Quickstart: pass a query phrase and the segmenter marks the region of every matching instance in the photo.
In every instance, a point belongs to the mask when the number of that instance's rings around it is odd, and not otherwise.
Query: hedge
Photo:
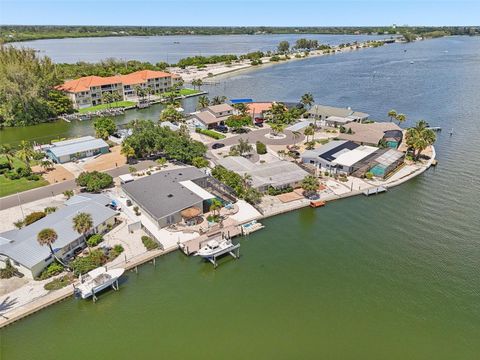
[[[257,141],[256,144],[256,148],[257,154],[262,155],[267,153],[267,149],[265,144],[259,141]]]
[[[142,236],[141,239],[143,244],[148,251],[156,249],[159,247],[158,243],[154,241],[151,237],[147,236]]]
[[[224,139],[225,137],[226,136],[222,134],[214,131],[212,130],[197,128],[196,127],[196,132],[213,138],[217,140]]]

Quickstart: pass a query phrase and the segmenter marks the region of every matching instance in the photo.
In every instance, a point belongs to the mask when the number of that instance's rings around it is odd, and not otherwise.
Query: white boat
[[[193,256],[200,256],[204,258],[210,258],[220,254],[225,253],[236,247],[230,240],[225,239],[220,241],[216,240],[211,240],[206,243],[206,245],[199,249]]]
[[[80,277],[81,284],[76,287],[76,292],[80,295],[83,300],[91,296],[95,296],[95,294],[109,286],[114,286],[120,276],[124,273],[125,269],[123,268],[118,268],[109,270],[105,267],[99,267],[89,272],[85,275]]]

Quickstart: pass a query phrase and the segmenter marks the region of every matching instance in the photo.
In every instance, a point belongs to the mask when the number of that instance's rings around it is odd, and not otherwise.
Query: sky
[[[162,26],[333,26],[348,26],[403,25],[480,25],[480,0],[373,0],[195,0],[10,0],[0,0],[0,24],[43,25],[129,25]]]

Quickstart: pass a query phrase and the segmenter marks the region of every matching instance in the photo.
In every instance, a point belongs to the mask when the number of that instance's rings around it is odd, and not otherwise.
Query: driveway
[[[214,143],[222,143],[228,146],[237,144],[240,138],[246,139],[250,144],[254,144],[258,141],[260,141],[267,145],[291,145],[295,143],[299,143],[305,139],[305,137],[302,133],[294,142],[292,131],[288,130],[285,130],[284,133],[286,137],[282,139],[270,139],[264,136],[272,131],[268,128],[256,130],[247,133],[238,135],[228,138],[221,140],[217,140],[210,144],[208,144],[208,148],[211,149]]]
[[[60,194],[67,190],[79,189],[74,180],[66,181],[26,191],[21,193],[0,198],[0,211],[17,205],[39,200],[43,198]],[[129,165],[124,165],[105,172],[116,178],[120,175],[129,173]],[[134,165],[138,170],[142,170],[146,169],[157,164],[153,161],[146,160],[148,161],[142,161]]]

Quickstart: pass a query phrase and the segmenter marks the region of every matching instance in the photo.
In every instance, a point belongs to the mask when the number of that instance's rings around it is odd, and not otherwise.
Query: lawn
[[[186,88],[182,88],[184,89],[180,89],[179,94],[182,96],[186,96],[201,93],[199,92],[201,91],[192,89]],[[164,97],[166,97],[172,94],[172,92],[165,92],[161,94]]]
[[[37,181],[29,180],[25,178],[14,180],[7,179],[4,175],[0,175],[0,197],[2,197],[32,189],[48,185],[48,183],[45,179],[41,178],[41,179]]]
[[[47,185],[50,184],[46,180],[42,178],[38,181],[30,180],[24,178],[13,180],[8,179],[2,174],[0,174],[0,197],[8,196],[9,195],[28,190]],[[14,157],[12,160],[12,164],[15,169],[21,167],[25,167],[25,164],[19,159]],[[5,155],[0,155],[0,163],[7,162]]]
[[[81,113],[93,112],[112,108],[125,107],[135,106],[137,102],[129,101],[117,101],[119,102],[114,102],[107,104],[102,104],[85,108],[79,109],[78,112]]]

